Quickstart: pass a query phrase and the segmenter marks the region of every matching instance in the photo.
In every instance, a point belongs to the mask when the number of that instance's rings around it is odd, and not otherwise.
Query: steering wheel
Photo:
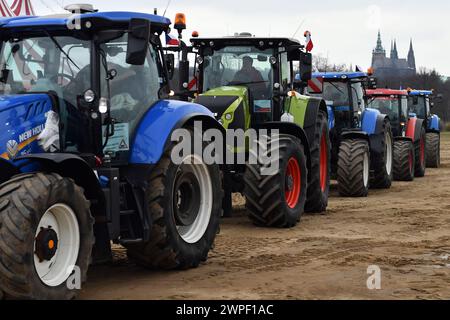
[[[76,80],[74,76],[68,74],[62,73],[58,73],[51,77],[51,81],[53,81],[55,82],[62,87],[64,87],[73,82]],[[60,79],[64,79],[64,78],[69,80],[69,82],[64,85],[62,82],[61,84],[57,81]]]

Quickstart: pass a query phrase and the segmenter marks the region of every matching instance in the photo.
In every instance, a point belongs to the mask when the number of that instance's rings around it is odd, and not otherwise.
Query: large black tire
[[[244,178],[245,185],[244,194],[246,198],[246,207],[248,211],[250,219],[258,226],[279,228],[289,228],[295,226],[300,220],[301,216],[304,212],[307,192],[307,175],[306,158],[303,147],[299,139],[293,136],[287,135],[280,135],[271,139],[266,146],[261,146],[262,148],[267,147],[272,148],[272,144],[276,142],[279,154],[279,169],[272,175],[263,175],[264,170],[269,165],[258,158],[258,164],[248,164],[246,170]],[[299,183],[295,183],[295,178],[287,177],[288,169],[288,164],[293,164],[299,170],[300,174]],[[300,186],[298,199],[289,205],[286,193],[286,189],[292,190]],[[294,183],[288,186],[287,183]]]
[[[429,168],[439,168],[441,163],[440,154],[440,134],[436,133],[427,133],[426,138],[426,166]]]
[[[409,182],[414,180],[415,162],[415,157],[414,144],[410,141],[403,140],[399,140],[394,143],[394,179],[397,181],[405,181]]]
[[[383,124],[383,128],[384,138],[381,143],[381,148],[383,152],[375,157],[374,154],[371,160],[371,165],[373,173],[371,178],[370,187],[376,189],[387,189],[392,186],[392,182],[394,178],[393,174],[394,164],[393,148],[394,142],[390,122],[385,120]]]
[[[331,164],[331,145],[329,136],[328,123],[327,118],[324,112],[320,111],[316,121],[316,128],[314,141],[312,141],[310,145],[311,169],[309,179],[307,200],[306,204],[305,211],[309,213],[320,213],[325,211],[328,205],[328,201],[330,188]]]
[[[55,174],[38,173],[21,175],[15,177],[0,186],[0,291],[4,292],[6,298],[17,299],[56,300],[66,300],[75,298],[78,291],[68,289],[66,282],[54,287],[45,285],[37,273],[34,262],[35,254],[35,240],[37,229],[42,217],[47,210],[57,204],[63,204],[69,206],[75,214],[78,221],[80,236],[80,247],[76,264],[79,268],[82,282],[86,281],[86,276],[91,257],[92,249],[94,242],[93,226],[94,222],[90,212],[90,203],[86,200],[83,190],[71,180]]]
[[[424,127],[422,127],[421,130],[420,135],[420,139],[415,144],[415,177],[424,177],[426,173],[427,152],[426,151],[427,147],[426,140],[426,132]]]
[[[217,164],[209,165],[178,165],[171,161],[171,154],[175,143],[165,152],[161,160],[148,178],[148,186],[147,190],[149,202],[148,206],[152,217],[153,225],[149,242],[137,244],[126,244],[128,257],[139,265],[152,269],[161,269],[166,270],[195,268],[207,260],[209,252],[213,247],[216,236],[218,234],[220,221],[222,214],[223,191],[220,168]],[[176,193],[180,192],[185,182],[191,186],[197,183],[201,184],[200,179],[181,181],[193,170],[193,166],[200,166],[209,176],[212,189],[210,191],[212,198],[209,223],[203,225],[206,229],[198,240],[189,241],[184,238],[179,229],[183,224],[178,218],[176,212],[181,211],[176,203]],[[185,200],[196,199],[187,206],[195,211],[195,219],[191,224],[185,222],[185,226],[194,228],[196,222],[199,218],[201,210],[197,206],[204,202],[209,201],[206,194],[199,189],[191,192],[187,190],[185,194]],[[186,196],[190,192],[192,197]]]
[[[341,142],[339,153],[337,177],[339,194],[344,197],[367,197],[369,192],[370,154],[369,144],[366,140],[360,139],[348,139]]]

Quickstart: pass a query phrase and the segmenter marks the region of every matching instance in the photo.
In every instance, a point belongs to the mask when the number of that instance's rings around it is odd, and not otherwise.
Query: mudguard
[[[409,119],[406,133],[406,137],[410,138],[414,143],[418,142],[420,139],[421,130],[424,125],[424,121],[425,120],[414,117]]]
[[[89,200],[104,201],[104,195],[100,183],[94,171],[86,161],[77,155],[65,153],[39,153],[22,156],[14,160],[14,163],[21,163],[21,173],[40,171],[44,171],[53,172],[65,177],[72,178],[76,184],[84,188],[86,196]]]
[[[259,125],[256,129],[279,130],[279,134],[286,134],[294,136],[300,139],[304,147],[305,154],[307,158],[307,164],[308,172],[311,172],[311,166],[310,147],[308,138],[305,132],[301,127],[294,123],[286,122],[267,122]]]
[[[10,162],[0,158],[0,184],[1,184],[5,182],[15,175],[20,174],[20,170]]]
[[[371,162],[376,161],[377,157],[382,157],[385,151],[384,149],[385,133],[383,128],[385,121],[390,121],[387,115],[379,113],[376,115],[375,124],[375,129],[373,133],[369,134],[370,146],[371,158]],[[373,123],[369,126],[372,127]]]
[[[380,111],[375,109],[369,108],[367,108],[364,112],[362,118],[362,131],[366,132],[369,135],[376,134],[377,132],[377,127],[379,120],[379,118],[381,115]],[[384,122],[384,118],[383,116],[383,120]]]
[[[223,128],[216,120],[213,113],[203,106],[198,104],[172,100],[161,100],[152,107],[142,119],[137,127],[131,147],[129,159],[129,164],[157,164],[160,160],[166,148],[170,142],[172,132],[193,121],[198,120],[206,124],[203,129],[216,128],[223,131]]]
[[[440,133],[440,118],[436,115],[431,115],[430,120],[429,118],[427,132]]]
[[[324,114],[328,116],[328,110],[325,101],[322,99],[313,97],[309,97],[309,99],[305,113],[304,119],[303,128],[309,141],[314,141],[316,126],[317,118],[320,111],[324,112]]]

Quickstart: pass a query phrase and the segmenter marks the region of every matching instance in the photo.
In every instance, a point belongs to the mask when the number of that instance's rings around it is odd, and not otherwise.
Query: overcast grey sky
[[[421,1],[417,0],[404,1],[372,0],[348,0],[334,1],[330,0],[308,1],[299,0],[293,1],[267,0],[172,0],[166,15],[172,19],[177,11],[187,14],[188,31],[186,37],[194,30],[200,31],[201,36],[215,36],[247,31],[259,36],[286,36],[291,37],[302,22],[303,24],[297,36],[303,42],[303,32],[307,30],[311,31],[315,47],[313,53],[329,56],[332,62],[359,65],[367,69],[371,62],[371,53],[376,43],[377,30],[381,29],[384,47],[389,53],[391,40],[396,38],[400,57],[406,57],[408,51],[410,38],[413,38],[416,55],[417,65],[436,69],[444,75],[450,76],[450,25],[448,21],[450,14],[450,1],[438,0]],[[82,2],[92,3],[98,9],[116,11],[120,10],[131,11],[153,12],[153,8],[157,7],[161,15],[169,0],[108,0],[82,0]],[[77,2],[76,0],[32,0],[38,15],[62,10],[60,5]]]

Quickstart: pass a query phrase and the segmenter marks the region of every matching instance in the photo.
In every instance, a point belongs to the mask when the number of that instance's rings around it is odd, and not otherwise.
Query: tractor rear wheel
[[[90,203],[86,200],[83,190],[71,180],[55,174],[36,173],[17,176],[0,186],[0,291],[3,291],[6,298],[19,299],[48,300],[67,300],[75,298],[78,289],[75,285],[85,282],[94,242],[93,226],[94,222],[90,212]],[[68,281],[75,287],[70,288]],[[69,279],[73,274],[74,280]]]
[[[377,157],[373,156],[372,163],[373,175],[371,179],[371,187],[377,189],[387,189],[391,187],[393,179],[394,164],[393,155],[393,148],[394,142],[390,122],[386,120],[383,125],[384,138],[382,142],[382,146],[383,153]]]
[[[271,154],[278,154],[278,159],[263,160],[258,156],[258,164],[248,164],[246,170],[244,178],[245,185],[244,194],[246,198],[246,207],[249,213],[250,219],[258,226],[282,228],[289,228],[295,226],[300,220],[301,216],[304,212],[307,192],[307,175],[306,159],[303,146],[298,138],[284,134],[271,138],[267,138],[267,146],[260,142],[260,147],[259,154],[263,153],[267,156],[268,152],[265,148],[269,149]],[[275,164],[279,166],[268,175],[264,175],[264,171]]]
[[[420,137],[419,141],[416,142],[415,147],[415,176],[418,177],[424,177],[426,172],[426,166],[427,158],[426,160],[427,155],[426,150],[427,147],[426,142],[426,132],[424,127],[422,127],[421,130]]]
[[[430,168],[439,168],[440,166],[440,135],[437,133],[427,133],[426,138],[426,159],[427,167]]]
[[[394,179],[397,181],[414,181],[415,161],[414,146],[411,141],[399,140],[394,143]]]
[[[305,211],[311,213],[320,213],[325,211],[328,205],[328,201],[330,186],[330,179],[331,171],[330,162],[331,158],[330,147],[330,140],[328,132],[328,125],[327,118],[324,112],[320,111],[317,117],[315,139],[311,144],[311,168],[306,206]]]
[[[185,156],[180,164],[176,164],[170,159],[176,144],[172,144],[168,149],[148,179],[148,186],[147,190],[149,211],[152,216],[153,225],[149,241],[144,243],[126,245],[128,257],[138,264],[151,269],[185,269],[198,267],[202,262],[206,261],[209,253],[213,246],[219,227],[222,209],[223,194],[220,167],[216,164],[208,165],[203,162],[203,155],[192,153]],[[208,146],[204,143],[202,151]],[[193,137],[193,132],[189,130],[191,137]]]
[[[344,197],[367,197],[369,191],[370,169],[370,153],[369,144],[366,140],[360,139],[348,139],[341,142],[339,153],[337,177],[339,194]]]

